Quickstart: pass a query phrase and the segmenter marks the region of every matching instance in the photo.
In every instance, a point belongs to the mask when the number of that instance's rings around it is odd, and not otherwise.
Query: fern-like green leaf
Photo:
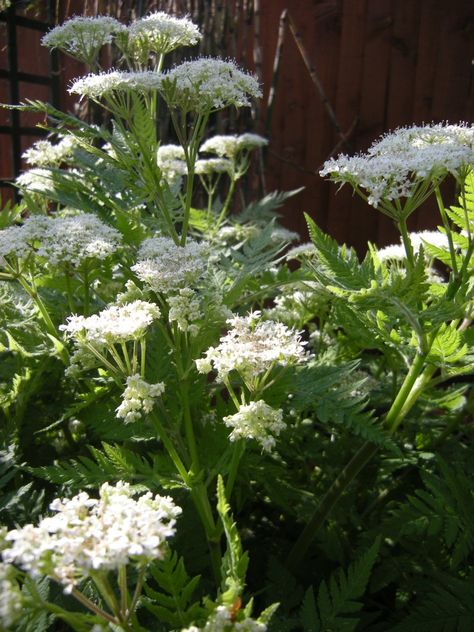
[[[219,474],[217,488],[217,510],[223,526],[227,544],[227,548],[222,560],[221,573],[222,571],[222,603],[231,606],[241,595],[245,585],[245,580],[248,564],[248,555],[243,551],[238,530],[236,524],[233,520],[230,510],[230,506],[227,501],[225,492],[225,488],[222,477]]]
[[[418,540],[427,537],[440,539],[450,554],[452,567],[457,567],[474,549],[474,497],[471,477],[467,476],[460,467],[449,466],[439,457],[438,464],[441,476],[421,470],[421,475],[425,488],[417,490],[393,511],[391,520],[387,524],[390,532],[399,537],[410,535]]]
[[[364,595],[370,575],[378,554],[381,538],[377,538],[370,548],[344,572],[341,568],[332,574],[328,581],[322,581],[319,587],[317,600],[311,587],[306,593],[301,611],[301,623],[305,632],[352,632],[358,624],[358,618],[356,614],[362,609],[362,604],[359,600]]]
[[[474,628],[474,579],[472,575],[465,579],[445,576],[439,578],[439,585],[434,587],[431,591],[419,598],[416,602],[411,613],[397,625],[390,628],[392,632],[471,632]]]
[[[159,591],[154,587],[151,580],[145,584],[145,592],[147,596],[142,602],[148,610],[154,614],[158,619],[175,627],[188,626],[194,621],[200,618],[204,611],[197,602],[192,601],[193,596],[199,584],[200,576],[190,578],[186,571],[183,559],[174,552],[168,554],[166,558],[151,566],[150,571],[151,576]]]

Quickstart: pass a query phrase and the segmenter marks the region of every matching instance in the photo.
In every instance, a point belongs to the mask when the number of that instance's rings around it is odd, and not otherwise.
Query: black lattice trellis
[[[19,83],[42,85],[49,87],[49,102],[54,106],[58,107],[60,94],[58,56],[54,51],[50,58],[48,74],[43,75],[19,71],[18,56],[18,45],[17,26],[42,32],[49,30],[53,13],[54,0],[50,0],[48,3],[47,22],[17,14],[24,3],[14,1],[7,11],[0,13],[0,23],[4,23],[4,27],[6,31],[6,48],[2,54],[6,55],[7,69],[0,69],[0,79],[8,80],[9,90],[9,103],[18,104],[20,98]],[[11,110],[9,124],[0,125],[0,143],[6,136],[11,138],[11,171],[15,179],[21,171],[21,158],[22,136],[38,136],[42,134],[42,130],[36,127],[25,126],[21,124],[20,113],[15,110]],[[12,187],[12,178],[1,177],[0,182],[0,188]],[[21,44],[28,47],[27,40]]]

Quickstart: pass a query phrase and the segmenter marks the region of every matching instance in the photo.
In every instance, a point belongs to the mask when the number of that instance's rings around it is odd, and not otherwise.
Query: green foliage
[[[416,490],[414,494],[409,494],[404,502],[399,504],[393,511],[388,530],[399,538],[406,536],[419,540],[430,538],[441,541],[449,553],[451,566],[455,568],[465,561],[474,549],[474,496],[472,492],[472,475],[466,475],[462,468],[455,465],[450,467],[438,456],[437,463],[441,476],[425,471],[419,472],[425,487]]]
[[[397,625],[392,626],[393,632],[469,632],[473,629],[474,617],[474,583],[472,574],[464,579],[441,575],[435,579],[434,586],[418,599],[412,607],[412,612]]]
[[[222,595],[221,599],[223,604],[230,606],[241,596],[245,585],[245,579],[249,561],[247,553],[243,551],[239,534],[237,527],[230,512],[230,506],[226,499],[224,483],[222,478],[219,474],[217,484],[217,510],[222,523],[227,544],[226,551],[222,558],[221,575],[222,573]]]
[[[76,459],[56,463],[50,466],[45,466],[27,469],[33,474],[51,483],[61,485],[73,490],[95,487],[105,482],[124,480],[135,484],[146,483],[155,487],[173,488],[181,486],[178,478],[165,473],[171,469],[163,455],[157,454],[143,456],[121,446],[102,443],[102,451],[90,445],[89,450],[93,458],[81,456]]]
[[[319,587],[317,600],[312,587],[308,588],[304,597],[301,610],[301,621],[302,629],[306,632],[335,632],[352,631],[356,629],[359,619],[355,615],[362,609],[362,603],[358,600],[364,595],[373,566],[377,558],[380,545],[379,537],[367,551],[356,560],[345,572],[341,569],[332,574],[328,581],[322,581]]]
[[[199,585],[200,575],[190,578],[186,571],[183,559],[178,557],[176,553],[169,552],[166,558],[158,563],[153,564],[149,570],[154,584],[150,579],[145,586],[145,592],[148,597],[142,599],[142,604],[160,620],[176,627],[183,627],[202,617],[205,612],[198,602],[192,600]],[[159,590],[153,588],[155,582]]]

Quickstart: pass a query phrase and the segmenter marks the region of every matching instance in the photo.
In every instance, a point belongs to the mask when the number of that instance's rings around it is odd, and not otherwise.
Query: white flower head
[[[149,413],[153,408],[156,399],[162,395],[166,386],[162,383],[150,384],[143,380],[140,375],[136,374],[127,377],[126,387],[122,395],[122,401],[116,410],[116,417],[124,419],[124,423],[131,423],[137,421],[142,417],[143,413]]]
[[[264,632],[268,629],[266,624],[247,616],[239,621],[235,621],[230,609],[226,606],[220,605],[211,614],[203,627],[192,626],[181,630],[181,632]]]
[[[311,242],[307,242],[302,244],[301,244],[290,249],[286,254],[286,259],[288,260],[297,259],[305,257],[310,257],[316,253],[315,245]]]
[[[110,93],[117,91],[132,91],[147,92],[159,89],[162,83],[163,74],[153,71],[141,71],[133,72],[110,70],[111,71],[95,74],[91,74],[75,79],[67,91],[72,94],[77,94],[83,97],[88,97],[97,100]]]
[[[210,159],[205,159],[197,160],[195,164],[195,173],[198,175],[206,175],[221,174],[225,173],[229,174],[232,173],[233,167],[232,163],[230,160],[223,158],[212,158]]]
[[[198,294],[191,288],[186,287],[179,289],[177,294],[168,296],[167,300],[169,307],[168,319],[170,323],[176,322],[178,327],[181,331],[188,332],[191,336],[196,335],[199,331],[199,327],[196,323],[203,318],[203,315]]]
[[[46,193],[54,189],[54,184],[51,171],[43,168],[34,168],[20,174],[15,181],[16,186],[18,186],[22,192],[31,193],[37,193],[41,194]]]
[[[409,233],[409,237],[414,251],[417,252],[427,243],[443,250],[449,251],[449,241],[447,235],[439,231],[427,231],[413,232]]]
[[[70,55],[78,59],[87,63],[91,63],[95,58],[103,45],[111,43],[114,35],[126,29],[127,28],[114,18],[106,16],[88,17],[75,16],[63,24],[55,27],[46,34],[42,39],[42,44],[51,48],[57,48]]]
[[[153,291],[168,294],[181,287],[194,284],[203,274],[207,267],[208,247],[207,243],[199,243],[189,239],[185,246],[177,246],[172,239],[165,237],[155,237],[144,240],[138,252],[138,262],[131,269],[136,273],[138,278],[150,287]]]
[[[320,172],[321,176],[329,175],[334,182],[348,183],[365,191],[369,204],[377,207],[384,201],[392,201],[411,197],[419,184],[425,180],[440,179],[449,172],[457,178],[461,171],[474,164],[474,126],[465,124],[455,125],[435,124],[398,129],[386,135],[374,143],[366,153],[350,157],[343,154],[326,162]]]
[[[256,311],[245,317],[236,316],[228,320],[230,327],[226,335],[220,339],[220,344],[207,350],[203,359],[196,360],[196,364],[199,372],[206,373],[213,368],[217,373],[218,380],[223,382],[231,371],[236,370],[248,384],[253,380],[276,364],[285,365],[303,362],[307,357],[305,350],[305,343],[298,333],[282,324],[274,321],[260,319],[260,311]]]
[[[0,264],[5,265],[5,259],[15,258],[21,260],[25,260],[29,257],[35,254],[38,244],[41,240],[48,230],[49,219],[45,216],[36,215],[26,219],[23,225],[19,226],[11,226],[0,231]]]
[[[115,571],[126,564],[136,564],[142,566],[152,560],[164,558],[167,539],[174,535],[176,518],[182,512],[170,497],[153,496],[149,491],[137,499],[133,498],[134,492],[128,483],[119,482],[115,486],[105,483],[101,486],[99,499],[90,498],[87,493],[82,492],[70,499],[55,499],[49,507],[55,512],[54,516],[43,518],[36,527],[30,524],[7,533],[6,540],[12,545],[3,551],[4,560],[17,565],[34,577],[47,575],[64,585],[66,593],[93,571]]]
[[[210,138],[203,143],[200,148],[200,152],[216,154],[220,157],[225,157],[234,160],[241,151],[245,150],[249,151],[258,148],[262,147],[268,144],[268,140],[263,137],[256,134],[248,133],[240,135],[216,135]]]
[[[48,226],[41,239],[40,245],[37,251],[37,255],[45,258],[49,266],[57,266],[63,263],[67,263],[73,266],[77,266],[89,259],[103,260],[111,256],[119,247],[121,243],[121,236],[119,231],[105,224],[93,214],[85,213],[79,213],[74,215],[55,218],[48,218]]]
[[[73,338],[79,343],[84,342],[100,346],[140,339],[153,321],[160,317],[160,310],[155,304],[139,300],[119,306],[113,305],[96,314],[88,317],[80,316],[69,316],[66,325],[61,325],[60,329],[64,331],[67,336]]]
[[[271,240],[274,242],[287,242],[296,241],[300,239],[300,235],[296,232],[292,231],[280,226],[273,229],[271,235]]]
[[[174,186],[180,183],[182,177],[187,175],[188,172],[185,160],[185,153],[182,146],[171,144],[166,145],[161,145],[157,152],[157,164],[161,171],[163,177],[170,186]]]
[[[137,20],[130,25],[127,30],[119,34],[116,41],[117,45],[128,55],[145,65],[151,52],[160,55],[166,54],[181,46],[192,46],[198,43],[202,37],[197,26],[187,17],[177,18],[162,12],[154,12]]]
[[[28,164],[37,167],[57,167],[67,159],[70,158],[76,145],[75,140],[73,136],[64,136],[59,143],[53,144],[47,140],[40,140],[36,142],[21,155]]]
[[[165,74],[162,84],[162,94],[170,107],[179,107],[187,111],[200,112],[205,112],[222,109],[229,106],[242,107],[251,105],[251,99],[258,98],[262,95],[258,82],[255,77],[239,69],[233,60],[226,61],[212,58],[199,58],[199,59],[182,63]]]
[[[232,415],[224,417],[223,421],[226,426],[233,428],[229,438],[232,442],[241,438],[248,439],[255,439],[262,447],[266,451],[271,451],[276,443],[274,436],[278,436],[282,430],[286,429],[286,425],[283,421],[283,414],[282,410],[275,410],[263,400],[260,400],[246,405],[240,406],[238,412]]]
[[[401,243],[399,244],[391,244],[377,251],[377,256],[380,261],[404,261],[406,258],[406,252],[404,247]]]

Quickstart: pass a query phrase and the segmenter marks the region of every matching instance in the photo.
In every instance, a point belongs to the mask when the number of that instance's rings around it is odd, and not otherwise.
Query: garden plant
[[[262,95],[258,81],[230,60],[199,58],[171,67],[168,56],[178,47],[195,45],[202,36],[192,21],[158,12],[125,25],[110,17],[74,18],[47,33],[42,42],[84,62],[90,73],[73,81],[70,92],[91,103],[87,122],[38,101],[10,106],[43,114],[48,135],[23,154],[30,168],[16,180],[22,202],[5,206],[0,215],[0,488],[0,628],[31,632],[51,630],[221,632],[393,630],[468,631],[474,629],[473,361],[474,127],[467,124],[433,124],[398,129],[375,141],[366,153],[329,159],[320,173],[367,200],[367,213],[383,212],[399,227],[400,243],[381,249],[370,243],[362,260],[353,249],[338,244],[307,215],[310,242],[295,245],[298,236],[279,225],[277,210],[293,192],[274,192],[257,201],[244,200],[242,182],[248,177],[253,154],[264,151],[268,140],[250,132],[231,135],[213,134],[216,112],[248,107]],[[430,197],[439,208],[437,231],[410,232],[411,214]],[[116,69],[102,69],[103,47],[115,51]],[[156,132],[165,111],[171,122],[167,140]]]

